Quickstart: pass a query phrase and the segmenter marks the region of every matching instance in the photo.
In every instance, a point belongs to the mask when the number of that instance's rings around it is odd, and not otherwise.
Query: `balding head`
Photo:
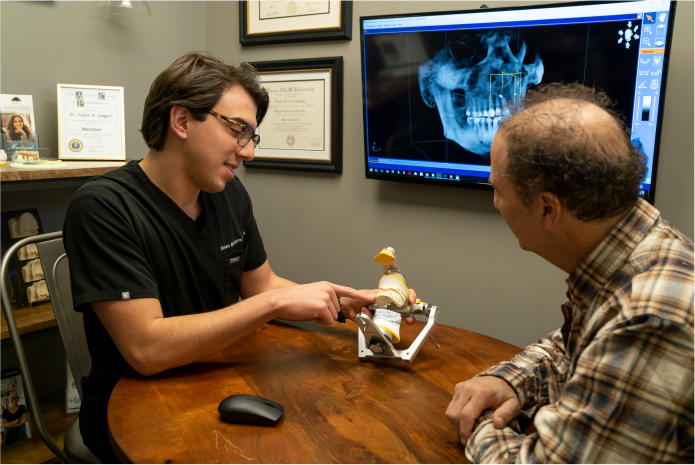
[[[639,186],[646,172],[645,156],[633,144],[620,119],[612,109],[612,104],[605,94],[577,84],[567,85],[551,84],[540,88],[526,97],[525,108],[501,124],[497,137],[504,137],[508,158],[506,175],[517,188],[521,198],[528,205],[541,191],[555,194],[569,211],[573,212],[578,219],[586,221],[610,218],[625,211],[634,205],[638,197]]]

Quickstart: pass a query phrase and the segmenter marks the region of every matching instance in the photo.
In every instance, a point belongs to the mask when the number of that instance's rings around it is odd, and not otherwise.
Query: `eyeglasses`
[[[237,140],[240,146],[243,147],[251,140],[253,141],[254,148],[256,148],[260,142],[260,138],[249,125],[239,122],[233,120],[212,110],[208,110],[209,113],[223,120],[228,122],[241,128]]]

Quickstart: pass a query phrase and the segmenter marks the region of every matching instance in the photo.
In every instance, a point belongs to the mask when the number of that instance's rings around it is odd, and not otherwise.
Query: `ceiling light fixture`
[[[109,13],[121,15],[136,16],[147,16],[152,14],[146,1],[134,1],[122,0],[120,1],[100,1],[96,7],[100,10]]]

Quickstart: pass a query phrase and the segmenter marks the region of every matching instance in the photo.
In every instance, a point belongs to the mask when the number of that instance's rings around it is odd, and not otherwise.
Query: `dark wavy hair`
[[[646,173],[646,158],[640,145],[633,144],[622,118],[614,111],[614,104],[605,93],[577,84],[547,84],[526,95],[524,110],[517,113],[503,123],[499,130],[507,146],[508,160],[506,175],[516,187],[524,206],[529,206],[533,198],[541,192],[554,193],[566,208],[582,221],[608,219],[625,211],[637,203],[639,187]],[[586,118],[586,113],[592,113],[592,105],[607,113],[595,112],[596,118]]]
[[[6,128],[6,136],[8,140],[14,140],[12,141],[20,140],[21,135],[16,134],[14,128],[14,122],[15,118],[21,118],[23,125],[22,131],[23,130],[26,136],[27,141],[31,140],[32,132],[30,127],[22,116],[18,114],[13,114],[8,121]]]
[[[174,106],[183,106],[190,110],[194,119],[198,121],[205,121],[209,111],[215,106],[226,90],[232,87],[242,87],[252,98],[257,105],[256,123],[261,123],[267,111],[269,100],[266,90],[260,86],[256,71],[250,64],[242,63],[237,67],[228,65],[213,55],[206,52],[189,52],[174,62],[155,79],[151,86],[145,102],[141,132],[149,148],[160,151],[164,148],[170,117],[170,109]]]

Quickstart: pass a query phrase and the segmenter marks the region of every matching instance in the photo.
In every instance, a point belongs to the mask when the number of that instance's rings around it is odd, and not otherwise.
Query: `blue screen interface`
[[[500,124],[510,116],[509,104],[522,105],[527,91],[540,84],[559,82],[577,82],[606,92],[630,128],[632,143],[640,144],[648,159],[648,172],[640,188],[642,197],[648,198],[652,188],[658,137],[658,124],[667,49],[671,34],[669,18],[671,6],[670,1],[639,1],[631,2],[573,5],[498,11],[492,10],[385,17],[361,18],[362,42],[362,62],[366,163],[367,178],[414,178],[465,184],[486,184],[490,173],[490,146]]]

